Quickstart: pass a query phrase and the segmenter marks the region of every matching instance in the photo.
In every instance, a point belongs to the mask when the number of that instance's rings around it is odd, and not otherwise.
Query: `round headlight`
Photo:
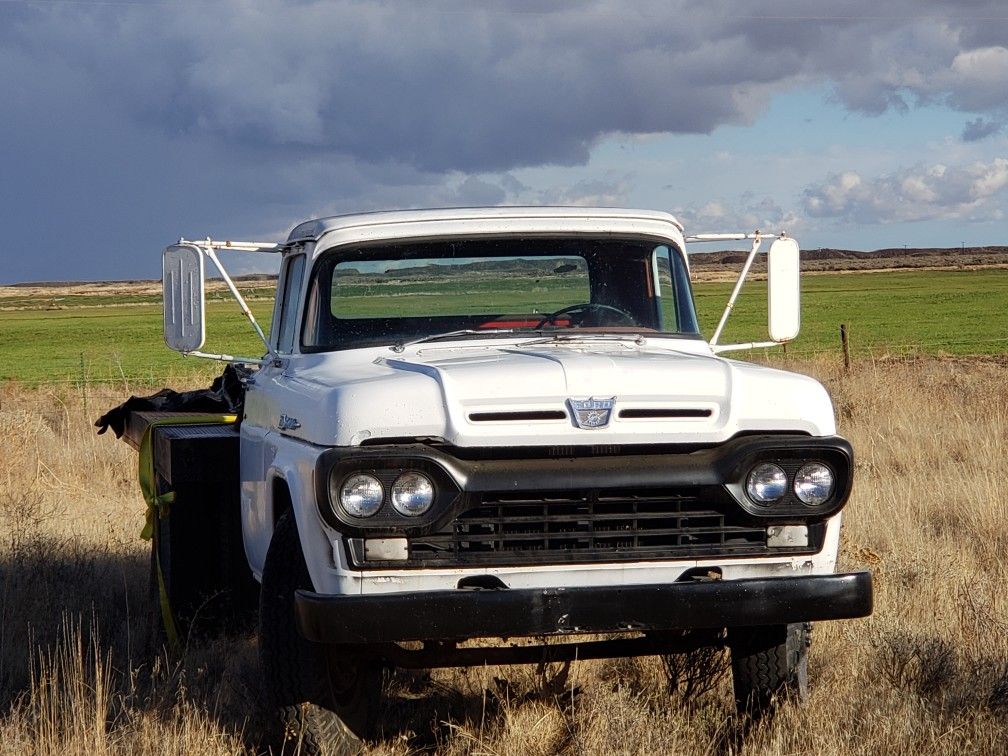
[[[434,501],[434,487],[430,480],[424,475],[414,472],[405,472],[398,477],[391,488],[391,501],[394,508],[400,513],[407,516],[419,516],[428,511]]]
[[[345,512],[356,517],[369,517],[375,514],[381,507],[384,497],[384,491],[381,483],[376,477],[366,474],[354,474],[345,479],[340,489],[338,500],[340,505]]]
[[[821,463],[809,463],[800,468],[795,477],[794,488],[795,495],[805,504],[811,506],[816,506],[825,502],[832,493],[834,485],[833,475],[830,469]]]
[[[783,469],[777,465],[769,463],[764,463],[757,466],[751,470],[747,478],[746,489],[749,496],[753,501],[763,504],[774,502],[783,497],[787,489],[787,477]]]

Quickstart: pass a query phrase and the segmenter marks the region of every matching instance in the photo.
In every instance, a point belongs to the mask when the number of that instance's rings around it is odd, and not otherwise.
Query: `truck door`
[[[286,255],[279,276],[270,338],[270,342],[279,357],[277,361],[264,365],[248,384],[245,400],[245,418],[241,427],[242,512],[246,554],[254,572],[260,576],[274,525],[272,489],[265,477],[272,464],[275,451],[276,424],[282,414],[285,394],[284,375],[291,357],[298,349],[300,303],[306,264],[306,255],[299,251]]]

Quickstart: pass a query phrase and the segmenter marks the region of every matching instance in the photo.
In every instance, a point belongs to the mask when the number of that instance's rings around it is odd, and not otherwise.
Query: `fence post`
[[[849,340],[847,325],[842,323],[840,326],[840,333],[844,362],[844,367],[845,373],[850,373],[850,363]]]

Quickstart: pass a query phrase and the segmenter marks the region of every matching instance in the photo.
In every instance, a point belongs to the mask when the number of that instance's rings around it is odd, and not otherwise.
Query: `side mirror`
[[[163,254],[163,282],[164,338],[169,348],[184,353],[200,350],[205,341],[204,259],[200,250],[193,245],[183,244],[167,247]]]
[[[778,343],[790,341],[796,337],[800,328],[800,294],[799,249],[798,243],[793,239],[784,237],[775,239],[768,252],[767,264],[768,272],[768,313],[769,335],[771,340]]]

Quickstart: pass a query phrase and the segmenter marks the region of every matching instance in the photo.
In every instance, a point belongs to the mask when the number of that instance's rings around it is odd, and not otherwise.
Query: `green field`
[[[28,383],[51,382],[122,382],[155,384],[170,381],[181,383],[220,372],[220,366],[198,358],[185,358],[167,348],[162,338],[162,313],[160,305],[144,304],[110,307],[80,307],[57,310],[0,312],[0,380],[13,379]],[[207,303],[208,336],[206,349],[248,356],[262,354],[262,346],[235,304]],[[267,327],[272,309],[271,303],[251,303],[251,307],[260,323]]]
[[[994,354],[1008,351],[1008,270],[991,270],[882,272],[806,275],[803,279],[803,331],[787,351],[800,355],[839,350],[839,324],[848,324],[854,356],[915,353]],[[161,338],[161,308],[155,297],[129,294],[62,297],[42,304],[60,309],[17,309],[40,305],[9,288],[0,300],[0,378],[28,382],[120,382],[156,384],[189,381],[216,373],[219,367],[202,360],[182,357],[166,349]],[[208,305],[208,349],[253,356],[263,350],[235,304],[215,296]],[[751,341],[766,338],[765,283],[748,282],[721,341]],[[700,283],[694,288],[704,333],[711,334],[731,290],[730,283]],[[515,292],[513,312],[533,311],[543,293],[532,287]],[[267,328],[272,306],[259,284],[251,308]],[[402,312],[414,311],[432,294],[412,289],[402,296]]]
[[[1008,269],[979,269],[975,270],[848,273],[805,275],[802,280],[802,329],[794,344],[788,347],[789,353],[806,354],[840,350],[839,325],[847,324],[853,354],[860,356],[895,354],[998,354],[1008,352]],[[765,282],[748,282],[720,342],[745,341],[765,333],[766,311]],[[704,333],[712,333],[729,292],[728,285],[701,285],[694,288]]]

